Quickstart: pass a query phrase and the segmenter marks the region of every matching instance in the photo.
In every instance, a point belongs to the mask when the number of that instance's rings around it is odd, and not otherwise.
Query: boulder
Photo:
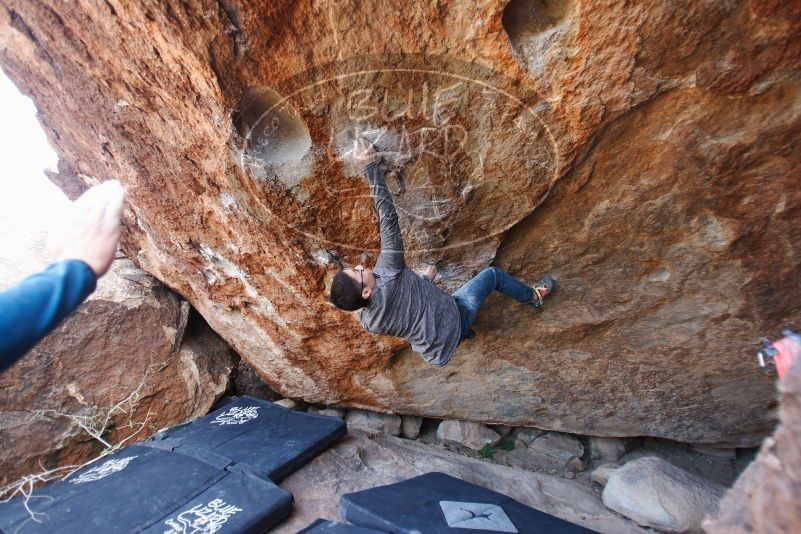
[[[481,460],[453,454],[438,447],[426,445],[417,440],[407,440],[390,436],[368,437],[356,429],[337,444],[281,483],[282,488],[293,493],[295,500],[292,517],[273,530],[274,534],[294,534],[318,517],[331,520],[341,520],[338,510],[339,499],[343,494],[401,481],[428,472],[439,471],[504,494],[537,509],[601,533],[630,534],[645,534],[649,532],[606,508],[590,483],[579,478],[572,480],[540,473],[523,471]]]
[[[345,420],[349,428],[357,428],[369,433],[376,434],[388,434],[394,436],[400,436],[402,427],[402,419],[399,415],[381,413],[362,410],[349,410],[346,416]]]
[[[336,417],[341,419],[345,418],[346,413],[344,409],[333,407],[325,407],[309,406],[307,410],[308,413],[332,417]]]
[[[562,460],[567,461],[573,458],[581,458],[584,453],[584,448],[582,444],[576,437],[566,434],[555,432],[547,432],[527,444],[528,448],[549,456]]]
[[[630,442],[626,440],[618,438],[607,438],[594,436],[590,436],[588,439],[591,459],[596,459],[605,460],[610,462],[614,462],[618,460],[626,453],[629,448]]]
[[[801,23],[794,1],[700,2],[693,0],[624,2],[527,0],[368,2],[297,3],[292,0],[164,3],[120,2],[106,4],[2,0],[6,15],[0,18],[0,65],[32,100],[60,163],[52,179],[73,196],[97,179],[119,178],[129,190],[122,245],[127,256],[186,298],[275,391],[306,402],[604,436],[657,436],[687,442],[754,447],[773,427],[771,382],[756,371],[747,351],[770,325],[801,323],[796,230],[801,226],[801,200],[796,169],[801,165]],[[380,239],[368,187],[346,158],[352,136],[367,132],[385,153],[389,185],[395,194],[409,266],[441,260],[441,287],[450,292],[492,262],[531,283],[547,272],[560,281],[560,290],[540,313],[494,295],[478,315],[475,339],[463,344],[445,369],[430,368],[399,339],[362,332],[356,315],[335,310],[326,299],[326,286],[340,263],[374,265]]]
[[[783,380],[779,382],[780,401],[779,412],[781,423],[773,435],[764,441],[755,461],[747,468],[721,501],[719,512],[716,516],[704,522],[704,530],[710,534],[761,534],[801,532],[801,475],[798,470],[801,465],[801,360],[797,360]]]
[[[530,445],[536,439],[544,435],[547,431],[535,428],[522,428],[518,429],[515,435],[517,439],[521,440],[526,446]]]
[[[607,484],[609,476],[617,469],[621,466],[617,464],[608,463],[600,465],[591,472],[591,480],[603,486]]]
[[[511,465],[530,469],[565,470],[572,472],[582,471],[585,466],[581,459],[584,453],[584,447],[578,439],[571,435],[554,432],[544,432],[531,429],[525,429],[517,432],[516,447],[510,451],[498,451],[499,456]]]
[[[0,376],[0,439],[4,448],[0,464],[0,487],[9,484],[23,476],[70,465],[78,465],[96,456],[106,447],[102,440],[111,445],[138,441],[160,429],[205,414],[228,387],[230,375],[237,356],[178,296],[127,259],[118,257],[88,300],[14,366]],[[31,234],[29,257],[16,256],[13,261],[31,271],[40,270],[48,261],[41,255],[43,234]],[[16,273],[7,279],[10,270],[2,270],[0,287],[8,287],[23,277]]]
[[[460,445],[476,450],[480,450],[486,446],[495,446],[500,442],[501,438],[499,434],[485,425],[470,421],[445,420],[441,422],[437,430],[437,437],[444,442]]]
[[[656,457],[647,457],[628,462],[622,467],[611,472],[603,491],[603,501],[606,506],[641,525],[669,532],[687,532],[699,530],[704,516],[717,510],[719,500],[725,492],[725,488],[696,476]]]
[[[409,439],[416,439],[420,434],[423,421],[422,417],[404,415],[402,418],[402,424],[401,433],[402,437]]]

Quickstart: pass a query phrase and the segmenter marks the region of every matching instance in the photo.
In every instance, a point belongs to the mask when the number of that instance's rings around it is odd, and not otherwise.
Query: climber
[[[0,372],[4,371],[20,358],[50,332],[94,291],[98,279],[107,272],[116,253],[120,232],[122,206],[125,193],[119,181],[113,180],[89,189],[71,206],[70,213],[71,220],[61,226],[57,235],[51,235],[50,252],[57,261],[41,272],[27,278],[15,286],[0,293]]]
[[[457,347],[464,339],[473,337],[472,328],[479,308],[493,290],[499,291],[521,303],[541,308],[545,298],[554,292],[555,283],[552,277],[546,277],[532,288],[496,267],[486,268],[450,296],[432,283],[438,271],[432,266],[423,276],[419,276],[406,266],[397,213],[379,166],[380,158],[370,142],[358,138],[354,143],[354,162],[366,175],[378,214],[380,227],[381,249],[374,270],[360,266],[340,270],[333,278],[330,300],[337,308],[349,311],[361,310],[360,319],[362,326],[369,332],[400,337],[410,342],[412,347],[429,365],[442,366],[448,363]]]

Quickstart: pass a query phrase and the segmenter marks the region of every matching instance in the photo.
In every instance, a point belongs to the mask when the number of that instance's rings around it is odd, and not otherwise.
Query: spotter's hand
[[[363,138],[358,138],[354,140],[354,164],[361,169],[363,169],[371,163],[378,160],[379,156],[372,144],[367,140]]]
[[[69,259],[83,260],[99,277],[107,272],[115,255],[120,238],[121,216],[125,192],[121,184],[115,179],[89,189],[70,207],[68,219],[54,232],[50,235],[50,253],[58,261]]]
[[[435,265],[430,265],[424,272],[422,276],[427,278],[432,281],[434,281],[438,273],[438,271]]]

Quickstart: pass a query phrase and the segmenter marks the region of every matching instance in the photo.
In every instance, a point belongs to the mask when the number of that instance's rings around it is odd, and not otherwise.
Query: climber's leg
[[[497,267],[490,267],[485,269],[458,289],[453,295],[462,316],[462,337],[472,337],[470,328],[475,321],[477,311],[493,290],[499,291],[521,303],[530,304],[539,300],[532,288]]]

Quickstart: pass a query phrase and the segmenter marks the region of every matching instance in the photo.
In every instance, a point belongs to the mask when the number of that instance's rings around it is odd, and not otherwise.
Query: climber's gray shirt
[[[370,297],[370,304],[361,311],[361,324],[369,332],[400,337],[410,342],[412,349],[431,365],[442,366],[449,361],[461,339],[461,327],[460,314],[454,299],[427,279],[419,276],[406,266],[404,259],[404,250],[396,211],[390,194],[387,188],[378,162],[372,162],[364,170],[368,180],[380,222],[381,249],[374,271],[376,285]]]

